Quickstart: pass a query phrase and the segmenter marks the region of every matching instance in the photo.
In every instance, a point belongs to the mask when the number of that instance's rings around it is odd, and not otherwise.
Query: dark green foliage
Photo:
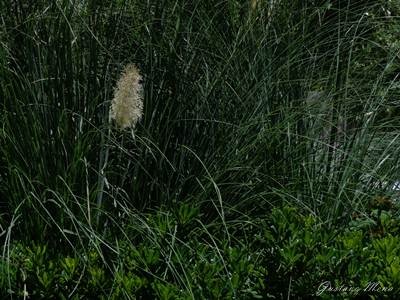
[[[33,298],[246,299],[263,298],[310,297],[323,280],[339,285],[341,281],[358,287],[375,280],[386,287],[399,287],[398,252],[398,192],[393,189],[399,178],[399,63],[399,5],[394,1],[304,1],[172,0],[150,1],[100,1],[94,0],[20,1],[2,0],[0,6],[0,234],[3,255],[0,267],[2,296],[16,295],[21,298],[25,288]],[[128,63],[136,64],[143,78],[144,110],[142,119],[134,130],[119,131],[109,120],[109,109],[118,75]]]
[[[379,217],[373,208],[368,215],[355,217],[339,226],[326,226],[312,214],[305,214],[293,207],[285,206],[281,208],[274,208],[268,218],[254,220],[240,230],[241,235],[251,237],[246,244],[235,240],[229,245],[225,240],[214,240],[215,244],[204,243],[205,233],[201,234],[191,231],[183,237],[178,234],[188,225],[178,224],[174,232],[175,244],[171,244],[171,235],[164,234],[169,222],[159,220],[153,232],[155,240],[137,244],[126,240],[118,242],[117,253],[111,253],[113,265],[111,273],[97,249],[88,250],[84,256],[63,256],[42,245],[29,246],[18,243],[10,245],[10,255],[2,263],[3,268],[8,268],[8,272],[2,273],[1,281],[4,298],[11,293],[21,296],[25,289],[32,298],[58,298],[62,299],[87,297],[120,299],[129,298],[146,299],[150,298],[165,299],[249,299],[286,298],[287,294],[296,298],[311,297],[322,290],[323,282],[360,288],[358,296],[389,296],[399,294],[400,278],[399,260],[400,254],[399,238],[400,220],[391,210],[382,211]],[[384,292],[363,291],[370,283],[380,283],[388,291]],[[338,293],[324,291],[321,296],[329,300],[333,295],[351,298],[351,293]],[[171,217],[171,222],[177,224],[178,219]]]

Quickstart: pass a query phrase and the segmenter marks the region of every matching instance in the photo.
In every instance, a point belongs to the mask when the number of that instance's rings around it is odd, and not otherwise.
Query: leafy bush
[[[118,241],[117,253],[94,249],[85,251],[86,256],[62,255],[50,250],[44,245],[26,245],[19,243],[11,245],[9,258],[2,260],[3,271],[1,280],[4,298],[11,293],[22,297],[26,293],[34,298],[76,298],[87,297],[119,299],[123,298],[192,299],[249,299],[282,298],[289,294],[293,297],[311,297],[320,291],[327,300],[333,296],[350,297],[355,295],[350,292],[321,292],[325,283],[365,289],[369,283],[379,283],[387,291],[358,291],[359,296],[381,297],[399,294],[400,278],[399,260],[400,254],[399,238],[400,220],[391,210],[382,211],[378,216],[374,209],[367,215],[333,226],[327,226],[311,214],[305,214],[291,206],[272,209],[270,217],[253,221],[241,229],[241,235],[249,238],[248,242],[219,240],[206,241],[208,232],[197,233],[193,231],[181,236],[177,234],[188,225],[179,224],[173,237],[163,234],[168,221],[164,220],[156,224],[159,234],[155,242],[142,237],[142,242],[136,244],[126,240]],[[170,244],[171,238],[175,239],[175,244]],[[174,216],[171,222],[178,224]]]

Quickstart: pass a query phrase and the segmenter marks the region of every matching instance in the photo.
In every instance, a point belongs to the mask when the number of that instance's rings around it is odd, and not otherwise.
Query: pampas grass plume
[[[256,0],[251,0],[251,7],[252,11],[256,10],[258,3],[258,1]]]
[[[143,103],[142,94],[143,90],[141,82],[142,78],[137,67],[133,64],[128,64],[125,68],[118,82],[114,91],[114,97],[112,101],[110,114],[111,118],[115,120],[117,125],[122,129],[129,128],[129,127],[134,128],[136,124],[141,118],[143,109]]]

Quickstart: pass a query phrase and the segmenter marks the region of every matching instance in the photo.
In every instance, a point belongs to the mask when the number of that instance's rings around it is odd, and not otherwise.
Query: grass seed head
[[[115,120],[117,125],[122,129],[129,128],[129,127],[134,128],[136,124],[141,118],[143,110],[143,101],[142,96],[143,90],[141,82],[142,78],[137,67],[133,64],[128,64],[125,68],[118,82],[114,91],[114,96],[111,107],[111,118]]]

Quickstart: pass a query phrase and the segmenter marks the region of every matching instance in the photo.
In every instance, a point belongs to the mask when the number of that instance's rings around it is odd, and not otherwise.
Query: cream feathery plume
[[[110,114],[111,118],[115,120],[117,125],[121,128],[124,129],[129,127],[134,128],[136,124],[141,118],[143,110],[143,101],[142,96],[143,90],[141,82],[142,78],[137,67],[133,64],[128,64],[125,68],[118,82],[114,91],[114,97],[112,101]]]

